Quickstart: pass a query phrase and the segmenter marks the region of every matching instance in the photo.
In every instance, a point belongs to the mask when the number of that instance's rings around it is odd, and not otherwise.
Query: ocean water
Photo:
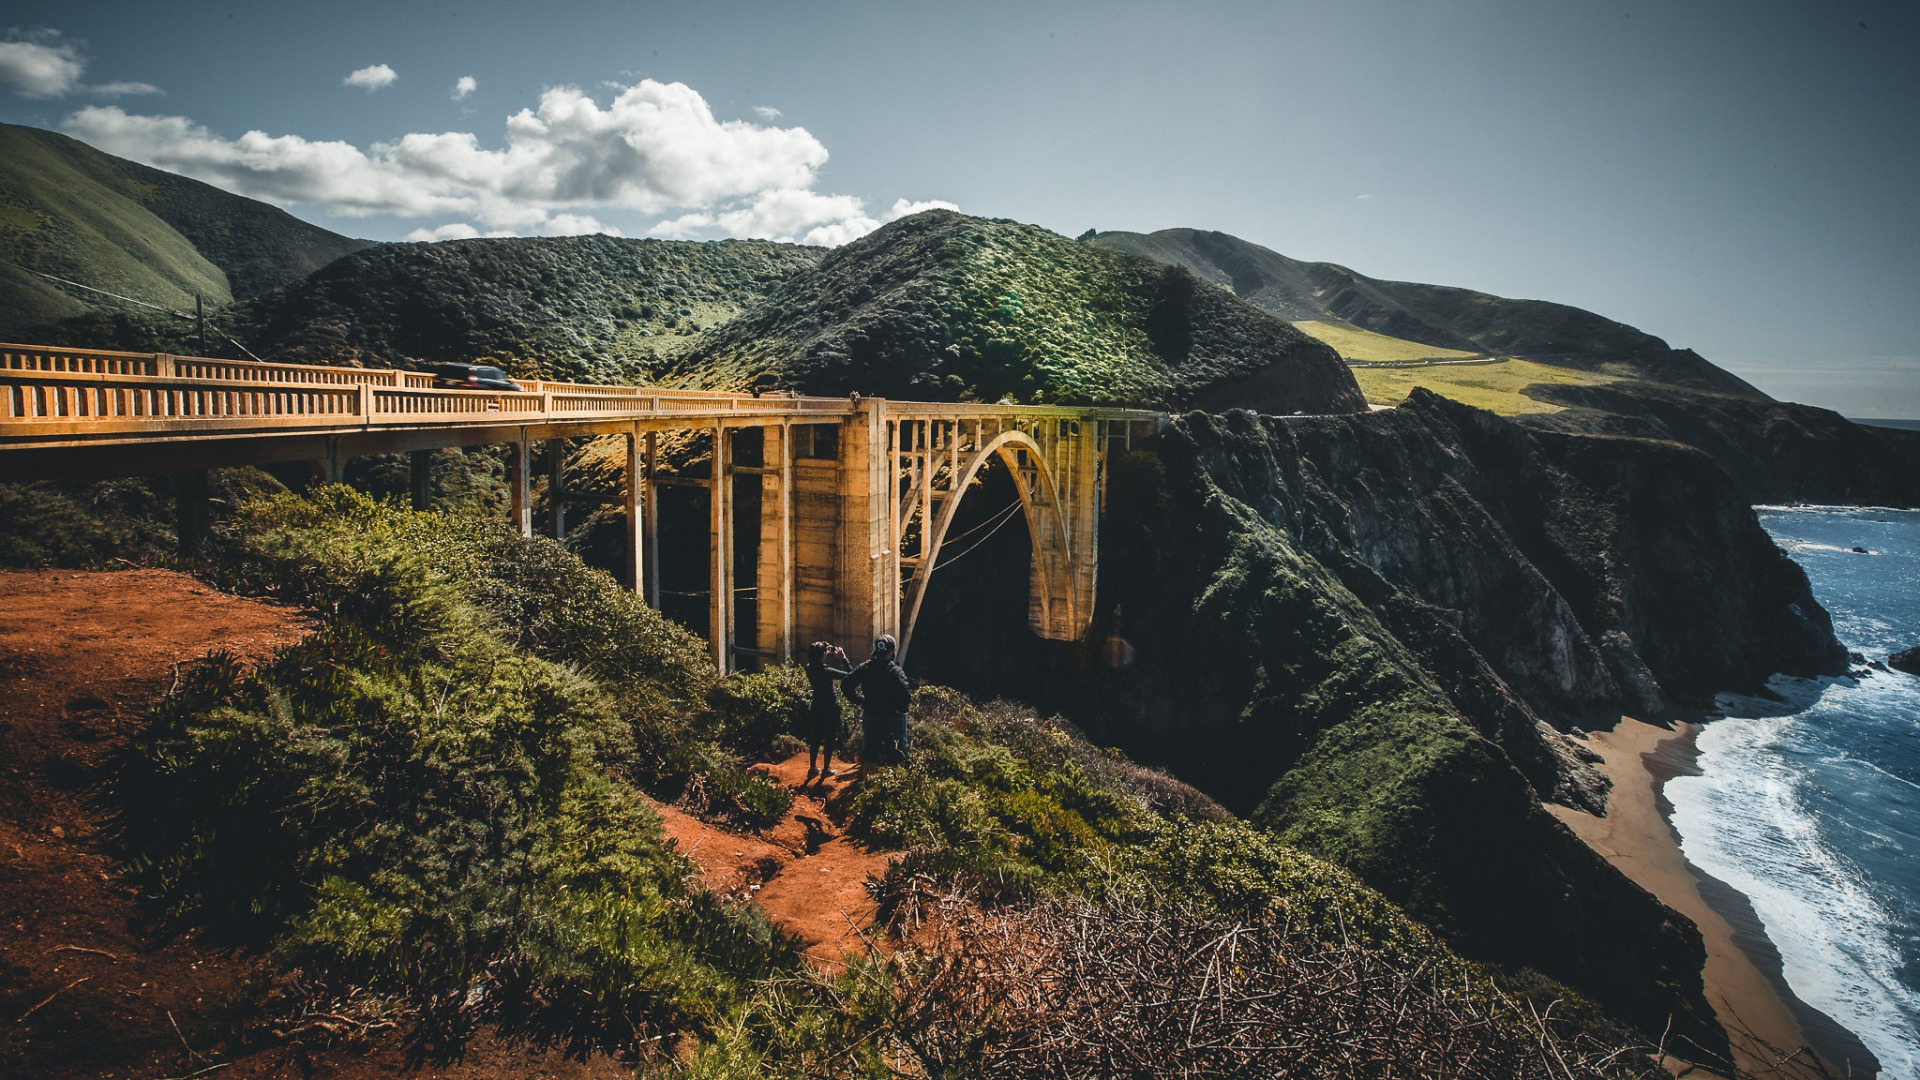
[[[1855,1034],[1878,1057],[1888,1080],[1920,1080],[1920,677],[1872,669],[1861,676],[1811,680],[1776,677],[1768,687],[1779,699],[1727,695],[1715,704],[1722,717],[1706,725],[1698,738],[1700,776],[1674,778],[1665,787],[1685,854],[1695,865],[1747,895],[1782,957],[1785,978],[1796,994]],[[1761,507],[1760,522],[1808,575],[1815,595],[1834,617],[1836,634],[1848,649],[1876,661],[1920,643],[1920,512],[1828,507]]]

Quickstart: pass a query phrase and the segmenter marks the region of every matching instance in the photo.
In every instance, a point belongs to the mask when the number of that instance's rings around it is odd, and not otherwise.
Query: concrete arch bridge
[[[614,436],[626,442],[622,503],[627,537],[622,576],[657,608],[661,604],[662,489],[703,488],[703,522],[678,521],[680,530],[705,526],[705,627],[715,664],[723,670],[790,659],[812,639],[859,647],[881,633],[895,633],[905,651],[961,502],[989,468],[1004,468],[1012,478],[1031,543],[1028,623],[1043,638],[1077,641],[1090,624],[1098,562],[1098,534],[1108,455],[1165,426],[1165,414],[1122,409],[908,402],[864,397],[826,398],[520,381],[512,392],[439,389],[425,373],[0,344],[0,479],[15,481],[171,473],[179,478],[183,543],[205,533],[206,469],[306,461],[318,478],[338,480],[348,458],[369,454],[410,454],[414,504],[426,507],[432,452],[440,448],[507,445],[513,518],[523,535],[534,531],[533,446],[547,444],[546,530],[564,536],[567,506],[609,499],[564,489],[561,465],[569,440]],[[706,476],[675,475],[661,466],[660,439],[690,432],[708,447]]]

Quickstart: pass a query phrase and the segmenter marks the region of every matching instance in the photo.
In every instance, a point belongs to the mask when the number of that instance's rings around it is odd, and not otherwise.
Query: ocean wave
[[[1830,795],[1818,789],[1810,772],[1781,749],[1804,718],[1795,714],[1764,717],[1730,716],[1707,725],[1699,737],[1701,775],[1673,778],[1665,787],[1685,855],[1692,863],[1746,895],[1781,955],[1785,978],[1796,994],[1856,1034],[1881,1061],[1885,1077],[1920,1080],[1920,995],[1901,980],[1908,962],[1899,946],[1906,929],[1865,872],[1824,838],[1819,823]]]

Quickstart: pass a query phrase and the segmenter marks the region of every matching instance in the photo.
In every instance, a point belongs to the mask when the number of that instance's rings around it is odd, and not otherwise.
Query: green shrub
[[[565,666],[504,641],[494,611],[476,606],[461,562],[457,521],[432,544],[419,543],[417,517],[332,488],[319,504],[270,499],[224,540],[227,573],[290,593],[321,612],[323,629],[253,673],[220,655],[199,666],[159,705],[124,774],[122,826],[136,880],[172,916],[208,923],[339,986],[364,986],[409,1004],[426,1030],[453,1037],[484,1016],[569,1044],[626,1047],[663,1032],[711,1029],[742,1001],[749,981],[794,963],[794,947],[764,922],[690,886],[692,867],[665,845],[655,812],[621,777],[636,772],[634,728],[618,714],[622,703],[657,698],[662,686],[608,692],[583,669],[671,670],[675,632],[620,644],[589,633],[595,620],[569,608],[583,579],[556,574],[556,594],[530,606],[547,650],[575,642],[584,660]],[[528,596],[532,579],[511,579],[488,598]],[[326,506],[338,517],[312,520]]]
[[[852,831],[875,845],[911,849],[891,879],[896,883],[917,874],[960,878],[1000,899],[1029,895],[1051,880],[1063,884],[1086,877],[1116,843],[1131,843],[1149,835],[1159,820],[1139,796],[1095,780],[1083,762],[1106,757],[1061,721],[1042,721],[1016,707],[999,701],[982,707],[946,688],[925,688],[915,696],[910,759],[905,766],[877,770],[864,781],[852,804]]]
[[[811,699],[811,691],[803,667],[789,663],[754,673],[743,673],[718,682],[710,692],[708,701],[720,724],[719,736],[722,741],[750,753],[770,756],[774,741],[780,735],[797,735],[802,731]]]

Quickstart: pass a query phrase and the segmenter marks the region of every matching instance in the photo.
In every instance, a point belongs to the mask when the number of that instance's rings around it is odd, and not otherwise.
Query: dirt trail
[[[803,938],[807,956],[821,967],[835,967],[846,954],[862,949],[862,935],[872,928],[877,905],[865,886],[868,878],[884,874],[890,855],[873,851],[843,833],[852,793],[848,770],[823,782],[808,783],[806,754],[775,764],[755,767],[795,794],[792,808],[782,821],[753,837],[732,833],[704,823],[672,807],[660,807],[669,838],[700,867],[704,884],[718,892],[743,898],[750,895],[778,926]]]

